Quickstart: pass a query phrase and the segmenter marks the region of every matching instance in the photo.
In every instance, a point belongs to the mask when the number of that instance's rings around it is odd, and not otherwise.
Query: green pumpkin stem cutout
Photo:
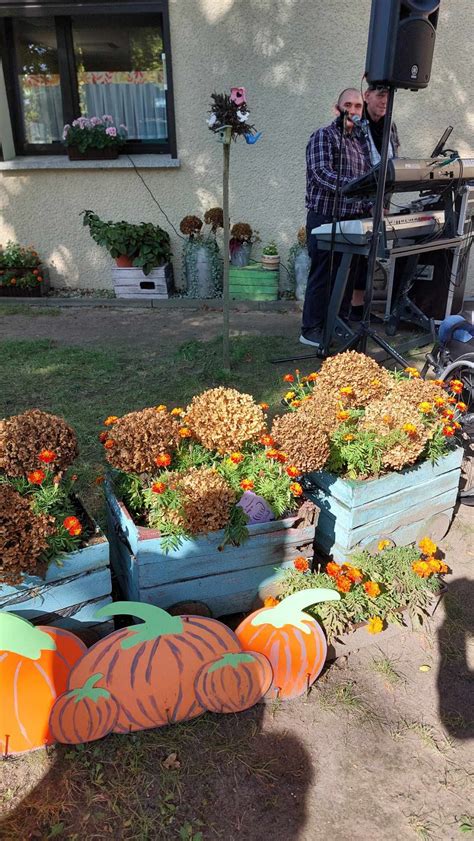
[[[233,668],[237,668],[242,663],[254,663],[255,657],[250,654],[242,653],[228,653],[210,665],[207,670],[209,674],[227,666],[231,666]]]
[[[276,606],[262,610],[255,615],[250,622],[252,626],[266,625],[270,624],[276,628],[281,628],[286,625],[291,625],[296,627],[306,634],[311,633],[307,620],[313,618],[304,613],[304,609],[325,601],[333,601],[340,600],[340,594],[334,590],[326,588],[312,588],[295,593],[285,598]]]
[[[101,698],[109,699],[111,697],[111,693],[107,689],[100,687],[95,687],[95,683],[105,676],[101,673],[96,673],[88,678],[82,687],[69,690],[68,695],[74,696],[76,703],[85,699],[93,701],[95,703]]]
[[[172,616],[166,611],[153,605],[139,602],[127,602],[123,601],[112,604],[99,609],[96,613],[96,617],[101,617],[131,615],[143,620],[142,624],[126,626],[131,635],[121,641],[121,647],[125,649],[134,647],[144,642],[150,641],[166,635],[176,635],[182,633],[184,625],[183,619],[179,616]]]
[[[7,611],[0,611],[0,651],[5,651],[16,654],[32,660],[39,660],[43,651],[48,650],[55,651],[57,647],[54,639],[46,633],[33,625],[32,623],[22,617]]]

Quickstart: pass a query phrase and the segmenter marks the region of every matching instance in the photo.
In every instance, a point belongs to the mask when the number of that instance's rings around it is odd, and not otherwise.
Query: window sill
[[[124,155],[114,160],[70,161],[66,155],[34,156],[17,157],[7,161],[0,161],[0,171],[37,170],[67,170],[76,169],[80,170],[89,169],[101,170],[120,169],[133,169],[133,164],[138,168],[143,169],[180,168],[180,159],[173,159],[169,154],[143,154],[141,155],[131,155],[130,158]]]

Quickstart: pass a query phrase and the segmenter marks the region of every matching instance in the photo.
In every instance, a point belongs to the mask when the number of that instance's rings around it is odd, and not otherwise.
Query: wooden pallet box
[[[156,268],[148,275],[144,275],[142,269],[134,267],[130,268],[114,267],[112,271],[113,284],[116,297],[123,298],[147,300],[152,299],[167,299],[173,293],[174,289],[172,265],[167,263],[162,267]]]
[[[13,612],[36,624],[46,625],[50,624],[68,629],[76,633],[83,631],[93,631],[95,635],[108,631],[110,624],[95,616],[97,610],[111,602],[112,583],[109,561],[109,544],[103,533],[97,533],[87,546],[74,552],[68,553],[62,557],[59,565],[53,561],[48,568],[45,578],[29,575],[25,575],[21,585],[0,585],[0,609]]]
[[[277,300],[278,296],[279,280],[279,271],[268,271],[261,268],[261,263],[255,265],[251,265],[241,268],[230,266],[229,271],[229,294],[231,299],[238,300],[247,300],[264,301]]]
[[[119,583],[127,599],[145,602],[167,609],[178,603],[191,600],[205,603],[214,617],[251,610],[257,597],[265,597],[276,583],[283,569],[290,566],[298,555],[312,553],[317,511],[311,524],[303,525],[295,517],[249,526],[250,536],[241,546],[223,546],[224,530],[198,536],[183,542],[180,548],[165,554],[158,531],[136,525],[124,505],[116,497],[110,485],[106,486],[111,562]]]
[[[394,472],[376,479],[359,481],[343,479],[324,471],[307,473],[304,482],[307,495],[321,508],[315,536],[315,544],[338,562],[345,562],[356,548],[375,549],[380,539],[385,538],[391,539],[397,545],[408,545],[426,535],[439,541],[448,531],[457,497],[463,454],[462,448],[457,448],[434,463],[425,462],[398,472]]]

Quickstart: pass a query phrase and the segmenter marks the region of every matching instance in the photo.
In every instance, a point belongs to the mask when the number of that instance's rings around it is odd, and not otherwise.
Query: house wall
[[[264,240],[275,237],[285,255],[304,219],[305,145],[312,130],[332,119],[332,103],[341,88],[358,84],[363,73],[371,2],[365,0],[215,0],[169,0],[179,169],[142,169],[143,178],[177,229],[181,218],[188,213],[202,214],[207,208],[221,204],[222,150],[205,124],[211,91],[221,91],[237,84],[247,86],[252,122],[265,134],[255,147],[238,140],[231,148],[231,221],[248,221]],[[0,242],[10,238],[34,244],[50,267],[54,286],[111,289],[111,262],[108,254],[93,243],[81,223],[80,210],[90,208],[106,219],[156,222],[171,232],[176,274],[179,281],[181,244],[133,169],[68,169],[0,172]],[[430,86],[425,91],[396,93],[394,111],[402,142],[402,155],[414,158],[428,155],[447,124],[455,126],[449,143],[463,154],[473,150],[474,108],[472,97],[474,10],[473,0],[442,0]],[[5,114],[4,91],[0,83],[0,115]],[[0,134],[9,135],[4,119]],[[474,274],[471,268],[470,287],[474,291]]]

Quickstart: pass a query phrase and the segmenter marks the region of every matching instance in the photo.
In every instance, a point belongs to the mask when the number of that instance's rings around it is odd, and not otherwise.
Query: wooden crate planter
[[[61,560],[61,566],[51,562],[44,579],[37,576],[26,576],[20,585],[0,585],[0,609],[11,611],[37,624],[52,624],[79,633],[85,630],[100,633],[109,629],[110,624],[95,617],[96,610],[110,602],[112,588],[109,561],[109,543],[103,534],[98,534],[91,540],[90,544],[79,550],[66,554]]]
[[[23,288],[17,285],[13,286],[0,284],[0,298],[13,297],[25,297],[29,298],[34,297],[42,297],[47,295],[50,290],[50,280],[48,270],[42,266],[39,266],[43,277],[43,281],[33,288]],[[26,268],[10,269],[2,269],[2,271],[14,271],[17,276],[23,275],[31,271],[31,269]]]
[[[229,269],[229,293],[231,299],[243,300],[266,301],[277,300],[278,296],[279,280],[279,271],[269,271],[262,269],[260,264],[246,266],[243,268],[238,268],[231,266]]]
[[[345,562],[356,548],[375,549],[380,538],[389,538],[397,545],[408,545],[426,534],[438,541],[447,533],[451,521],[458,491],[463,450],[459,447],[433,464],[426,462],[404,470],[385,475],[378,479],[359,481],[342,479],[324,471],[306,474],[305,481],[307,495],[321,508],[315,538],[316,545],[338,562]]]
[[[136,526],[125,507],[115,496],[111,487],[107,485],[106,490],[111,558],[111,562],[126,599],[151,603],[166,609],[184,601],[198,601],[207,605],[213,615],[218,616],[250,610],[258,596],[266,595],[279,578],[280,571],[289,566],[298,555],[311,552],[315,531],[315,523],[295,528],[297,520],[293,517],[283,520],[249,526],[250,537],[239,547],[228,545],[220,549],[225,535],[222,530],[185,540],[179,549],[165,554],[157,530]]]
[[[174,292],[172,265],[168,263],[162,267],[154,269],[150,274],[145,276],[141,268],[134,267],[130,268],[113,267],[112,276],[115,294],[119,298],[140,299],[144,300],[151,299],[166,299]]]

